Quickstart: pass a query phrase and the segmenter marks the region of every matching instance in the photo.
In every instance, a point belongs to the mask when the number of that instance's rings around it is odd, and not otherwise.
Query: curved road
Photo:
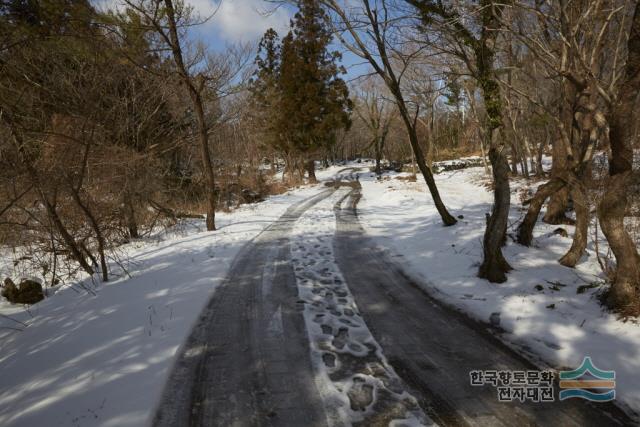
[[[291,259],[290,236],[294,224],[305,211],[334,193],[340,183],[291,206],[282,216],[242,249],[236,258],[224,282],[207,305],[182,350],[167,383],[153,422],[154,426],[331,426],[314,380],[309,343]],[[592,405],[576,400],[546,404],[507,404],[498,402],[494,388],[469,386],[469,370],[496,369],[526,370],[535,368],[487,332],[486,327],[435,301],[411,282],[366,236],[358,221],[356,208],[360,195],[359,183],[351,175],[350,192],[335,205],[337,227],[334,248],[338,265],[366,323],[391,365],[408,386],[424,411],[442,426],[590,426],[635,425],[613,405]]]

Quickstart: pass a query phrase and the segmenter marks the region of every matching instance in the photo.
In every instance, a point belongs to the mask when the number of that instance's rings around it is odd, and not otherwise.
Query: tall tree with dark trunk
[[[393,97],[398,109],[399,114],[408,134],[411,147],[417,164],[427,185],[435,206],[445,226],[454,225],[457,221],[449,212],[442,200],[431,169],[426,162],[424,153],[419,141],[417,131],[417,114],[412,115],[402,88],[403,76],[412,64],[412,60],[419,56],[421,49],[409,54],[404,54],[393,47],[393,38],[401,31],[390,11],[393,7],[389,0],[382,0],[373,4],[370,0],[353,1],[321,0],[324,5],[335,14],[336,21],[334,26],[342,44],[353,53],[367,61],[378,76],[382,78]],[[400,66],[394,66],[394,60],[401,64]]]
[[[301,0],[298,4],[299,10],[292,21],[292,29],[282,41],[282,47],[277,46],[277,36],[273,30],[268,30],[261,41],[261,51],[256,60],[258,68],[252,86],[253,96],[269,110],[261,113],[272,119],[267,121],[269,127],[275,127],[269,132],[271,143],[291,154],[301,156],[311,182],[315,182],[315,158],[335,144],[338,131],[349,127],[352,104],[346,83],[340,76],[346,71],[338,65],[341,55],[336,51],[330,52],[328,48],[332,40],[332,34],[328,25],[328,17],[320,4],[313,0]]]
[[[446,5],[442,2],[430,0],[406,0],[419,10],[424,32],[445,32],[447,38],[453,38],[458,45],[464,47],[454,52],[468,67],[470,72],[482,92],[486,111],[486,116],[484,136],[492,168],[494,187],[494,202],[491,213],[487,218],[487,224],[483,240],[483,260],[478,273],[479,277],[498,283],[506,281],[506,273],[512,269],[502,254],[501,248],[505,239],[510,203],[509,166],[505,151],[505,140],[503,132],[503,108],[498,80],[494,64],[495,59],[497,38],[501,27],[501,17],[504,5],[493,0],[481,0],[476,14],[478,32],[473,31],[465,22],[454,4]]]
[[[628,57],[621,83],[617,91],[617,99],[613,100],[608,119],[610,128],[609,138],[610,142],[609,172],[603,197],[598,207],[598,217],[604,233],[616,259],[616,270],[614,279],[606,300],[610,307],[624,311],[625,307],[637,301],[640,296],[640,257],[636,246],[625,228],[624,219],[627,210],[628,198],[628,188],[633,178],[633,147],[638,138],[634,133],[634,117],[637,117],[637,98],[640,91],[640,3],[636,2],[627,45]]]
[[[315,158],[320,151],[325,150],[335,144],[337,131],[350,126],[350,113],[352,106],[346,84],[339,76],[346,71],[336,63],[342,58],[338,51],[330,52],[328,48],[332,40],[332,34],[328,25],[328,18],[320,3],[314,0],[301,0],[298,5],[299,9],[292,22],[292,30],[283,41],[281,70],[280,74],[282,127],[296,150],[305,156],[305,166],[311,182],[315,181]]]
[[[198,77],[191,74],[185,63],[182,50],[182,44],[178,32],[178,25],[175,11],[172,0],[164,0],[166,14],[168,26],[168,37],[164,36],[168,43],[171,49],[178,73],[188,91],[196,117],[202,164],[207,186],[206,192],[207,202],[207,209],[206,224],[207,230],[215,230],[215,216],[216,204],[215,179],[209,147],[208,127],[205,115],[202,93],[204,89],[204,79],[202,76]],[[157,31],[161,31],[160,26]]]

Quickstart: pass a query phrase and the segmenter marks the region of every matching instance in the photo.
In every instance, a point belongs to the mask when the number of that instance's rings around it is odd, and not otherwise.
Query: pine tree
[[[257,56],[255,60],[256,70],[250,82],[249,86],[254,106],[253,117],[261,131],[262,142],[287,155],[290,150],[286,143],[285,139],[279,137],[278,121],[280,94],[279,87],[281,55],[281,49],[278,34],[274,29],[268,29],[260,42]]]
[[[306,165],[310,180],[315,181],[313,156],[335,144],[337,130],[350,127],[350,114],[352,107],[346,83],[339,76],[346,71],[336,63],[342,58],[338,51],[330,52],[328,48],[333,38],[328,26],[328,16],[316,0],[300,0],[299,11],[294,17],[291,30],[283,40],[279,50],[274,30],[267,31],[260,45],[261,50],[256,61],[258,68],[253,86],[257,107],[265,109],[264,117],[268,117],[267,134],[273,137],[271,144],[288,156],[295,155],[306,160]]]
[[[282,112],[287,121],[286,128],[292,144],[303,156],[307,157],[307,168],[310,180],[315,180],[313,157],[321,150],[329,147],[335,143],[336,130],[350,126],[349,114],[353,105],[348,97],[348,89],[345,83],[339,76],[345,70],[336,64],[342,58],[338,51],[329,52],[328,47],[332,40],[332,35],[328,25],[328,16],[316,0],[300,0],[299,9],[292,23],[292,30],[283,43],[281,83],[283,94]]]

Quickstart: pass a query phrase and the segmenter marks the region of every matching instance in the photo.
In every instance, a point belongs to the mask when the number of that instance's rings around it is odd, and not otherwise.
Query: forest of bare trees
[[[611,285],[605,299],[607,306],[630,315],[640,309],[640,256],[638,252],[639,179],[633,151],[638,149],[638,94],[640,90],[640,3],[634,0],[466,1],[424,0],[312,0],[265,2],[267,7],[297,7],[289,35],[267,31],[260,45],[236,44],[215,50],[187,33],[208,19],[178,0],[126,0],[116,12],[99,10],[87,0],[10,0],[0,5],[0,241],[19,262],[39,270],[50,286],[72,278],[79,271],[110,280],[109,263],[120,263],[117,246],[186,217],[204,216],[207,230],[216,230],[215,214],[300,184],[304,179],[315,180],[314,167],[367,157],[375,160],[374,172],[381,176],[386,167],[420,172],[444,226],[456,227],[456,214],[447,209],[447,194],[438,190],[434,161],[479,155],[493,189],[494,203],[487,217],[479,276],[497,284],[508,281],[511,267],[501,250],[508,240],[531,246],[537,221],[576,225],[570,250],[557,262],[572,269],[579,262],[590,239],[602,232],[611,250],[599,261]],[[523,202],[526,209],[515,233],[508,235],[509,209]],[[512,197],[512,180],[526,180],[534,191],[522,201]],[[342,65],[347,56],[369,71],[355,75]]]

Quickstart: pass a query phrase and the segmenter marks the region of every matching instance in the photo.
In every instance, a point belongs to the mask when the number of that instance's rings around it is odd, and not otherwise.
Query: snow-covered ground
[[[552,234],[556,227],[539,222],[534,231],[534,243],[532,248],[523,247],[509,240],[504,253],[513,270],[504,284],[493,284],[475,277],[482,255],[482,238],[485,226],[485,214],[491,210],[492,194],[482,183],[486,181],[482,166],[435,175],[442,199],[453,214],[465,217],[452,227],[443,227],[422,179],[416,183],[395,179],[399,174],[389,174],[383,181],[377,182],[371,173],[361,173],[360,180],[363,187],[363,197],[359,205],[360,220],[367,231],[413,277],[435,297],[486,323],[499,323],[502,339],[526,354],[539,365],[557,368],[576,368],[586,356],[590,356],[598,368],[617,371],[617,402],[627,409],[640,413],[640,325],[636,322],[623,322],[600,306],[596,297],[604,281],[596,257],[593,242],[589,243],[588,252],[574,269],[563,267],[557,261],[570,247],[573,227],[566,227],[570,238]],[[509,232],[513,233],[525,212],[519,207],[520,201],[515,192],[523,183],[517,183],[513,189]],[[600,240],[600,251],[606,251],[606,243]]]
[[[282,214],[289,205],[319,191],[317,187],[308,187],[283,195],[271,197],[264,203],[244,206],[229,214],[217,214],[218,232],[205,232],[203,221],[192,221],[158,238],[136,241],[119,249],[132,278],[122,277],[104,284],[86,279],[84,284],[94,295],[77,286],[66,286],[30,309],[0,301],[0,426],[119,426],[117,427],[148,425],[178,351],[203,308],[225,276],[228,268],[241,247]],[[1,279],[12,272],[11,259],[5,257],[0,260]],[[319,178],[330,176],[340,168],[336,167],[319,172]]]
[[[283,213],[290,204],[319,191],[319,187],[307,187],[217,216],[219,231],[205,233],[202,221],[194,221],[157,238],[133,242],[120,249],[132,278],[124,276],[105,284],[84,282],[96,295],[68,285],[29,310],[0,301],[0,426],[136,426],[148,424],[178,351],[200,312],[223,279],[230,264],[242,246]],[[572,240],[552,234],[555,227],[540,223],[535,230],[534,248],[521,247],[510,240],[504,254],[515,269],[505,284],[491,284],[476,277],[486,213],[490,210],[493,195],[481,184],[485,179],[482,167],[446,172],[436,176],[442,197],[453,214],[464,216],[455,227],[442,227],[424,184],[395,179],[396,173],[379,182],[366,170],[372,164],[358,163],[349,166],[363,167],[360,177],[364,196],[359,205],[360,219],[368,233],[436,297],[487,323],[491,317],[503,329],[502,338],[543,366],[576,368],[587,354],[600,369],[617,371],[617,401],[636,411],[640,411],[640,326],[633,322],[623,322],[601,309],[595,295],[603,281],[592,244],[575,270],[562,267],[556,261],[568,248]],[[329,204],[301,218],[302,222],[317,227],[319,218],[332,215]],[[524,214],[514,193],[510,223],[514,228]],[[303,252],[323,251],[333,256],[326,241],[318,248],[303,245],[298,260],[303,260]],[[11,270],[11,259],[0,259],[0,279]],[[327,179],[343,167],[334,167],[318,172],[318,179]],[[323,239],[332,233],[333,228],[319,227],[314,232]],[[352,303],[348,290],[343,309]],[[333,280],[341,278],[339,271],[331,270]],[[362,378],[361,387],[372,379]]]

